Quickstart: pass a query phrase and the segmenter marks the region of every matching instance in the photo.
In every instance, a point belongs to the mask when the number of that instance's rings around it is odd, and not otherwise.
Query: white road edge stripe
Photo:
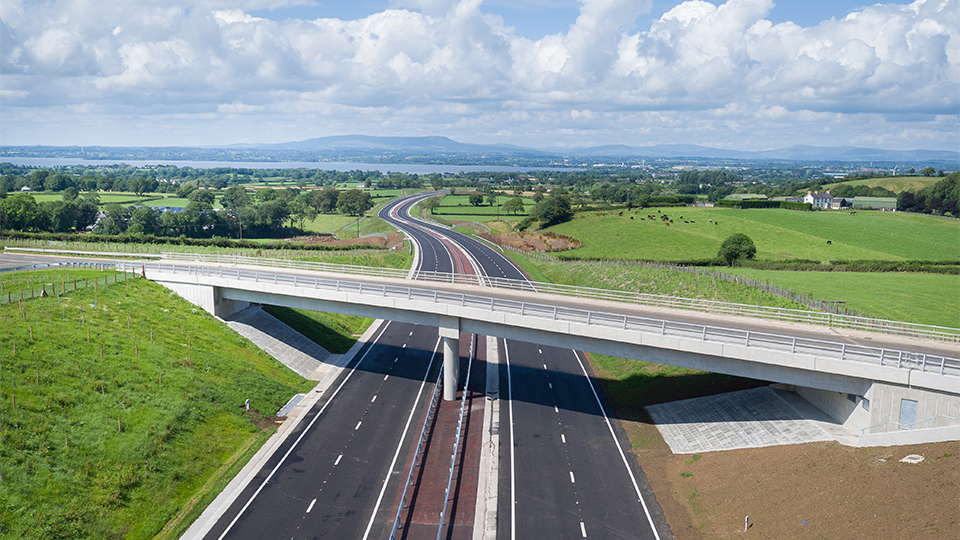
[[[438,336],[434,351],[417,395],[413,405],[396,450],[384,481],[379,495],[367,527],[361,540],[367,540],[369,536],[379,508],[390,480],[400,452],[403,446],[406,435],[408,431],[422,394],[435,358],[436,358],[442,339]]]
[[[516,507],[517,503],[516,494],[515,463],[514,421],[513,408],[513,401],[512,381],[510,365],[509,348],[507,341],[505,339],[504,344],[504,349],[506,361],[509,399],[509,408],[508,408],[510,428],[510,466],[511,512],[511,540],[516,540]]]
[[[588,375],[582,360],[578,352],[574,350],[575,357],[577,358],[586,379],[593,393],[603,415],[605,421],[617,447],[624,465],[628,472],[636,492],[641,503],[656,540],[660,540],[660,537],[651,515],[644,499],[640,491],[640,489],[634,474],[628,463],[627,459],[614,431],[597,393]]]
[[[288,457],[298,445],[303,438],[310,430],[313,424],[320,418],[327,407],[333,402],[335,397],[355,372],[357,367],[361,364],[371,350],[375,349],[375,343],[383,334],[391,322],[387,322],[380,330],[380,333],[377,338],[372,340],[370,345],[367,350],[351,371],[347,375],[327,401],[295,441],[266,478],[225,529],[218,540],[222,540],[230,531],[241,516],[263,489]]]

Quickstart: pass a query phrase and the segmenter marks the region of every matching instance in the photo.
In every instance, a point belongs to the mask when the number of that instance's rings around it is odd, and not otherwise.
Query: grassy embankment
[[[81,289],[67,294],[0,306],[0,484],[0,538],[130,538],[177,537],[274,430],[269,418],[295,393],[307,391],[313,384],[300,378],[212,317],[152,282],[135,279]],[[102,272],[64,271],[3,275],[5,287],[22,287],[24,283],[101,277]],[[242,408],[249,397],[252,411]]]

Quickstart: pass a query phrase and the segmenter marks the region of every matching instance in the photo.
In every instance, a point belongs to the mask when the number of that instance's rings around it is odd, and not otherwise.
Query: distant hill
[[[236,145],[235,148],[248,148],[303,151],[378,152],[440,154],[504,155],[550,157],[675,158],[697,158],[804,161],[960,161],[960,152],[928,150],[921,149],[901,151],[854,147],[823,147],[798,145],[787,148],[762,151],[749,151],[712,148],[693,144],[665,144],[650,146],[629,146],[623,144],[564,148],[554,147],[538,149],[504,144],[493,144],[489,145],[462,143],[446,137],[382,137],[359,135],[346,135],[315,138],[301,141],[264,145]]]
[[[346,136],[331,136],[284,143],[257,145],[234,145],[229,148],[248,148],[284,150],[346,151],[392,152],[438,154],[518,154],[543,153],[538,150],[509,145],[488,145],[461,143],[446,137],[437,136],[423,137],[382,137],[359,135],[350,135]]]
[[[200,147],[108,147],[0,146],[0,157],[62,157],[88,159],[160,159],[280,162],[287,161],[333,161],[383,163],[416,163],[473,165],[546,166],[638,162],[643,159],[698,160],[834,162],[846,164],[874,162],[907,166],[935,166],[939,169],[955,170],[960,167],[960,152],[931,150],[889,150],[853,147],[794,146],[775,150],[753,151],[713,148],[692,144],[665,144],[649,146],[632,146],[621,144],[564,148],[560,147],[534,148],[505,144],[480,144],[464,143],[442,136],[408,137],[382,137],[361,135],[323,137],[279,143]]]
[[[853,147],[824,147],[797,145],[787,148],[762,151],[750,151],[719,149],[690,144],[663,144],[665,145],[643,146],[611,145],[563,149],[549,148],[549,152],[585,156],[636,157],[665,158],[695,157],[721,159],[775,160],[796,161],[901,161],[905,162],[946,161],[960,161],[960,152],[927,150],[914,150],[900,151]]]

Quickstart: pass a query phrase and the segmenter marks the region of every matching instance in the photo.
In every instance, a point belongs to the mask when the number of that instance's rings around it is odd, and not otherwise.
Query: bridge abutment
[[[209,285],[175,282],[167,282],[159,280],[155,281],[176,293],[181,297],[217,317],[224,318],[239,312],[250,306],[250,302],[225,298],[221,295],[221,288]]]
[[[960,440],[960,396],[934,390],[915,388],[871,380],[869,387],[862,395],[801,386],[794,387],[796,392],[859,437],[858,445],[862,447],[883,446],[952,440]]]

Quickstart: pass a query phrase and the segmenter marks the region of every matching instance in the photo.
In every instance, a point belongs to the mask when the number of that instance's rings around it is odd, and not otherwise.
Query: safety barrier
[[[708,342],[728,343],[751,347],[824,357],[935,374],[960,377],[960,359],[899,349],[892,349],[828,341],[817,338],[809,338],[640,316],[604,311],[588,310],[541,302],[533,302],[434,289],[292,274],[265,272],[254,269],[216,267],[145,262],[125,263],[120,262],[118,268],[140,272],[142,268],[161,273],[195,275],[235,280],[342,292],[448,305],[494,312],[501,312],[539,319],[567,322],[627,331],[648,332]]]
[[[407,270],[314,262],[237,256],[175,253],[163,253],[164,260],[199,262],[292,269],[299,270],[444,283],[464,284],[617,302],[654,307],[674,308],[723,315],[731,315],[866,331],[960,343],[960,329],[831,313],[723,302],[708,300],[536,282],[472,275],[435,272],[417,272],[409,279]]]

